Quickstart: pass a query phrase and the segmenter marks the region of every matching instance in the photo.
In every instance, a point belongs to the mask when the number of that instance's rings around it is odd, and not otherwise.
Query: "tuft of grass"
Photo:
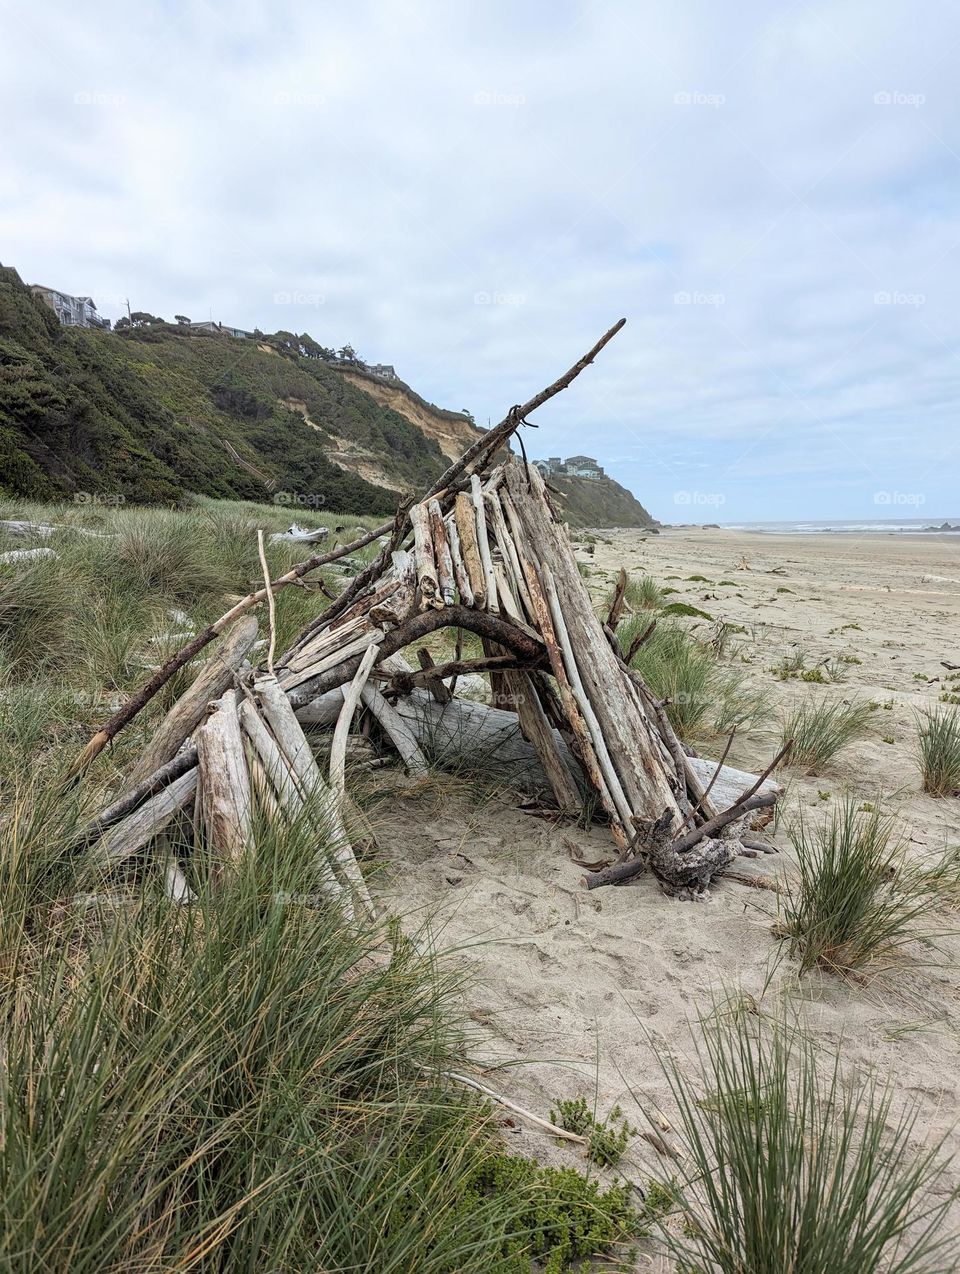
[[[918,737],[917,742],[917,758],[922,777],[923,791],[940,798],[960,793],[960,712],[954,707],[936,709],[917,716]]]
[[[665,711],[680,738],[702,737],[717,733],[726,733],[735,725],[750,725],[761,719],[767,711],[766,697],[748,689],[743,677],[735,670],[725,666],[710,643],[691,634],[678,623],[661,621],[634,656],[633,663],[655,694],[666,703]],[[639,616],[621,625],[618,636],[624,651],[646,625]]]
[[[814,829],[802,817],[789,831],[797,856],[798,877],[788,882],[782,917],[776,932],[789,939],[791,954],[799,956],[801,974],[819,965],[832,971],[845,973],[888,962],[898,956],[909,943],[934,936],[921,925],[942,902],[942,887],[947,881],[949,865],[945,862],[929,870],[905,864],[902,843],[895,837],[892,818],[881,813],[875,802],[859,804],[848,796],[837,805],[827,823]]]
[[[628,576],[624,595],[627,606],[632,613],[642,610],[657,610],[663,605],[664,591],[654,577],[646,574],[639,577]],[[614,590],[611,588],[604,601],[604,614],[608,613],[614,597]]]
[[[781,745],[792,739],[794,744],[787,763],[802,767],[809,773],[816,773],[837,755],[841,750],[863,734],[870,719],[871,711],[868,703],[820,702],[805,699],[783,717],[781,723]]]
[[[771,1274],[803,1270],[805,1274],[895,1274],[954,1269],[959,1239],[944,1224],[955,1193],[945,1185],[942,1141],[916,1151],[917,1105],[895,1114],[892,1090],[859,1075],[849,1081],[841,1075],[839,1054],[823,1059],[783,1013],[769,1023],[748,1014],[724,1014],[702,1023],[694,1066],[664,1063],[688,1149],[677,1186],[682,1225],[661,1227],[661,1235],[683,1270],[728,1274]]]

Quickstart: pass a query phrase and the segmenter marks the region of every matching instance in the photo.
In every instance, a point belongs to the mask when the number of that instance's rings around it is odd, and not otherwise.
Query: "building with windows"
[[[599,479],[606,476],[602,467],[591,457],[578,455],[569,457],[564,461],[557,457],[551,457],[546,460],[538,460],[534,462],[543,475],[547,477],[578,477],[590,479]]]
[[[201,331],[213,334],[220,334],[239,339],[253,339],[253,333],[249,331],[210,320],[192,322],[188,325],[192,331]]]
[[[110,319],[102,318],[97,311],[97,307],[90,297],[70,295],[41,285],[31,285],[31,292],[42,300],[53,310],[61,324],[66,327],[78,327],[110,330]]]

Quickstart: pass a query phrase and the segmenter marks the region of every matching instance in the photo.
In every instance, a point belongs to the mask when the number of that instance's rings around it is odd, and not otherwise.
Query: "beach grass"
[[[670,1060],[664,1063],[686,1149],[675,1191],[677,1202],[660,1235],[682,1270],[729,1274],[804,1270],[804,1274],[903,1274],[956,1269],[957,1237],[944,1223],[955,1193],[945,1178],[946,1162],[939,1142],[916,1145],[918,1111],[911,1102],[898,1114],[892,1089],[865,1075],[842,1075],[839,1053],[821,1055],[782,1009],[773,1019],[724,1008],[700,1022],[694,1063]]]
[[[854,740],[863,736],[871,717],[872,710],[868,703],[819,700],[811,698],[800,700],[781,715],[780,732],[781,746],[792,740],[793,744],[787,763],[802,768],[809,773],[817,773]]]
[[[825,823],[815,826],[803,815],[788,829],[796,854],[797,875],[788,879],[778,932],[789,939],[791,953],[799,958],[801,974],[817,966],[844,974],[883,967],[898,959],[911,944],[935,937],[941,926],[932,921],[951,885],[949,859],[929,868],[908,863],[892,817],[881,812],[879,801],[864,803],[849,795],[841,800]]]
[[[917,715],[917,758],[922,778],[923,791],[938,797],[946,797],[960,794],[960,708],[938,708]]]

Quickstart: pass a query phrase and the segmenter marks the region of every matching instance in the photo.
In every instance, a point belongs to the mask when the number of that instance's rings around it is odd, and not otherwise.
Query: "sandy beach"
[[[545,1116],[555,1098],[584,1096],[603,1115],[618,1102],[646,1137],[635,1137],[620,1169],[631,1179],[670,1178],[669,1096],[657,1056],[691,1054],[690,1024],[715,994],[743,992],[770,1010],[785,996],[819,1042],[842,1046],[845,1067],[875,1066],[903,1094],[921,1100],[923,1135],[947,1135],[950,1150],[960,1149],[960,1136],[952,1131],[960,1088],[956,1057],[960,1045],[959,940],[942,938],[942,957],[918,945],[901,965],[860,983],[813,972],[802,979],[771,930],[777,908],[777,892],[730,880],[714,887],[707,901],[682,903],[666,898],[648,876],[624,888],[585,891],[582,865],[611,856],[606,829],[556,825],[518,811],[516,798],[493,797],[478,809],[453,789],[399,792],[380,834],[392,862],[381,888],[412,923],[428,921],[438,948],[470,976],[465,1005],[478,1031],[473,1054],[489,1067],[487,1083]],[[914,756],[916,710],[935,705],[944,688],[942,660],[960,665],[960,539],[934,536],[775,536],[731,531],[675,529],[650,537],[627,531],[599,531],[580,537],[578,552],[597,598],[604,596],[621,565],[678,591],[669,600],[685,602],[741,628],[732,655],[750,684],[769,693],[772,715],[766,726],[737,737],[729,760],[744,769],[761,770],[776,751],[777,712],[804,695],[876,702],[870,730],[815,778],[783,770],[787,790],[772,838],[781,853],[737,862],[737,873],[772,881],[792,870],[788,825],[800,814],[821,819],[846,791],[896,813],[912,855],[929,862],[960,841],[960,799],[934,799],[921,792]],[[802,648],[809,668],[826,659],[842,662],[843,680],[823,685],[777,680],[773,666]],[[578,1154],[520,1122],[505,1124],[511,1147],[555,1163],[581,1163]],[[652,1248],[644,1246],[637,1269],[669,1268]],[[944,912],[944,929],[957,925],[957,913]],[[701,752],[718,756],[721,741]]]

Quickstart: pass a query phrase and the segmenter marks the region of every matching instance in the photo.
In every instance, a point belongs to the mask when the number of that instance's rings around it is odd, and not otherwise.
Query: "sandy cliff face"
[[[405,417],[428,437],[434,439],[448,459],[456,459],[481,436],[482,431],[459,413],[444,411],[429,404],[402,382],[389,383],[359,372],[340,369],[341,373],[349,382],[383,406],[389,407]]]

